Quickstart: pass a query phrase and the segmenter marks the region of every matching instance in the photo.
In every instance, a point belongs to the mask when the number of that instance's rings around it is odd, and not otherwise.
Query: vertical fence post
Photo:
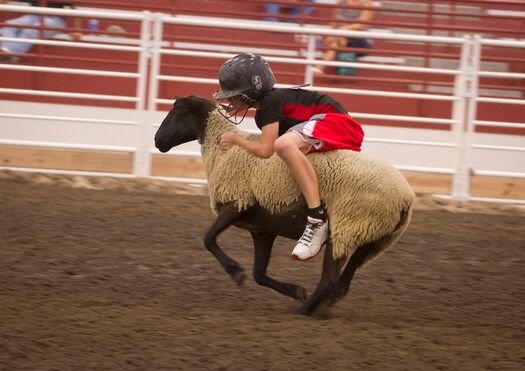
[[[468,199],[470,186],[469,177],[469,171],[465,156],[466,145],[465,136],[466,109],[470,86],[468,82],[468,76],[470,67],[470,56],[472,52],[472,44],[470,36],[464,35],[461,47],[461,58],[459,68],[460,73],[456,77],[454,88],[454,95],[457,99],[453,103],[453,118],[456,122],[454,130],[454,140],[456,144],[456,165],[452,179],[451,192],[453,198],[460,199]]]
[[[305,74],[304,84],[312,84],[313,82],[313,77],[314,73],[312,64],[315,60],[316,48],[316,37],[317,36],[309,34],[308,37],[307,49],[307,53],[306,57],[309,63],[310,64],[306,65]]]
[[[467,147],[466,138],[465,134],[467,113],[466,115],[468,97],[470,94],[469,73],[471,61],[472,43],[470,36],[464,36],[464,41],[461,47],[461,56],[459,69],[460,73],[456,76],[455,80],[454,95],[457,99],[453,102],[453,120],[456,121],[454,132],[456,147],[456,162],[455,171],[452,178],[451,191],[452,197],[458,199],[468,199],[470,186],[469,171],[466,155]]]
[[[163,14],[157,12],[152,20],[152,38],[153,38],[151,50],[151,65],[149,79],[148,104],[146,114],[149,123],[156,121],[157,104],[159,85],[159,80],[161,60],[161,53],[163,34]],[[152,173],[152,158],[153,156],[150,150],[149,155],[150,176]],[[149,133],[152,138],[154,133]]]
[[[464,137],[465,148],[464,153],[464,162],[468,172],[469,178],[468,188],[466,190],[468,199],[470,196],[470,178],[473,174],[472,153],[472,143],[475,130],[475,124],[477,113],[477,101],[479,93],[479,73],[481,65],[481,35],[474,35],[471,42],[472,48],[468,74],[469,92],[467,101],[466,120],[466,131]]]
[[[159,82],[158,77],[160,73],[161,52],[163,33],[163,25],[162,14],[157,13],[153,24],[153,43],[151,51],[152,55],[150,75],[149,86],[148,107],[148,111],[150,119],[153,118],[153,115],[157,108],[158,86]]]
[[[144,17],[141,21],[141,36],[140,49],[138,61],[138,72],[139,76],[137,82],[137,101],[135,109],[138,116],[137,140],[137,144],[133,159],[133,175],[140,177],[146,177],[150,175],[151,171],[151,156],[150,149],[152,138],[150,131],[150,125],[146,111],[146,98],[148,75],[148,69],[150,42],[152,16],[150,12],[144,11]]]

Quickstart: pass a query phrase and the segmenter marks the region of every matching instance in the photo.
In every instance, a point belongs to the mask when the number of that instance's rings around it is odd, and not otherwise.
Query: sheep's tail
[[[354,255],[361,255],[362,259],[357,263],[357,269],[365,266],[380,256],[384,251],[397,242],[404,233],[410,223],[414,202],[412,202],[407,209],[401,211],[400,219],[393,232],[374,242],[360,246],[357,250],[363,249],[366,250],[359,254],[354,253]]]

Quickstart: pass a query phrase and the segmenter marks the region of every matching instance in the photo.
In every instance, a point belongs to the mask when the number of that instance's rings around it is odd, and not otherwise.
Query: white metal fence
[[[168,43],[162,38],[165,24],[173,24],[199,27],[267,31],[308,35],[309,39],[306,56],[282,57],[271,53],[263,54],[268,61],[301,65],[305,70],[305,82],[313,84],[309,89],[330,93],[452,102],[452,108],[449,119],[352,112],[352,116],[358,119],[372,119],[452,125],[453,131],[445,133],[432,133],[433,140],[428,140],[430,131],[425,129],[413,130],[409,136],[406,130],[381,127],[365,139],[372,149],[377,145],[411,153],[419,160],[409,165],[403,160],[389,158],[400,170],[449,174],[453,175],[451,197],[467,200],[470,196],[470,174],[525,178],[525,145],[522,137],[514,137],[512,143],[485,143],[485,138],[475,133],[475,126],[525,127],[525,123],[491,122],[476,120],[476,107],[479,102],[490,102],[505,105],[525,105],[525,100],[483,97],[479,95],[478,80],[481,75],[525,79],[525,74],[480,71],[481,49],[485,46],[501,46],[524,49],[525,42],[489,40],[469,35],[459,38],[424,36],[335,30],[327,28],[293,26],[264,22],[205,19],[196,17],[170,16],[163,14],[53,9],[0,6],[1,10],[24,13],[53,14],[140,22],[141,35],[139,43],[130,41],[130,46],[107,43],[102,40],[92,43],[50,40],[24,40],[35,44],[56,45],[66,48],[89,48],[119,50],[136,53],[138,68],[136,72],[124,72],[0,64],[0,69],[36,71],[48,73],[93,76],[108,76],[136,80],[136,92],[135,96],[123,96],[34,90],[8,89],[0,86],[0,93],[115,101],[135,103],[135,109],[125,113],[119,111],[119,119],[104,117],[102,113],[83,116],[57,115],[11,112],[3,106],[0,117],[4,123],[0,125],[0,144],[134,152],[133,172],[128,176],[150,176],[152,154],[158,153],[153,147],[153,134],[163,113],[157,111],[158,103],[171,103],[173,101],[159,98],[159,83],[163,81],[187,82],[210,85],[210,91],[218,85],[218,80],[179,75],[161,75],[160,70],[162,57],[167,55],[199,57],[205,59],[215,58],[222,61],[236,54],[177,47],[175,43]],[[331,35],[428,43],[451,44],[462,48],[457,68],[435,68],[400,66],[354,62],[323,62],[315,59],[316,54],[314,35]],[[316,85],[312,70],[313,63],[369,69],[454,76],[454,89],[449,95],[336,88]],[[30,130],[16,130],[20,120],[35,122],[69,123],[74,124],[90,123],[108,127],[126,127],[131,129],[126,138],[116,145],[96,139],[80,144],[76,138],[64,137],[56,129],[57,137],[36,134]],[[479,151],[498,158],[503,153],[513,153],[518,164],[511,172],[501,165],[509,162],[504,158],[498,163],[496,169],[484,167],[483,161],[476,161]],[[173,150],[170,155],[201,156],[194,142],[179,150]],[[425,157],[434,150],[436,157],[444,156],[450,159],[444,166],[438,160],[427,164]],[[202,182],[196,179],[175,179],[181,181]],[[93,126],[88,126],[80,134],[89,132]]]

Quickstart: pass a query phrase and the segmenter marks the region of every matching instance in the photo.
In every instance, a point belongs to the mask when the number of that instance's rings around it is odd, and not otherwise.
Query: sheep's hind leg
[[[217,217],[206,233],[204,239],[205,247],[215,256],[226,271],[240,287],[243,283],[246,277],[244,271],[237,262],[224,253],[222,249],[218,245],[216,240],[218,235],[240,218],[244,212],[240,212],[236,206],[232,203],[229,203],[221,206]]]
[[[347,265],[343,271],[340,276],[336,294],[331,300],[330,305],[335,303],[342,298],[347,294],[352,280],[356,271],[358,270],[374,251],[373,252],[372,246],[374,245],[370,244],[359,247],[352,255]]]
[[[260,285],[268,287],[284,295],[289,296],[300,301],[305,302],[307,297],[306,291],[303,287],[294,284],[281,282],[271,278],[266,273],[270,259],[274,242],[276,237],[275,235],[254,232],[250,232],[254,243],[254,259],[253,276],[255,281]]]
[[[345,258],[334,260],[333,255],[333,247],[330,237],[326,242],[321,279],[316,290],[304,305],[298,309],[297,313],[304,315],[311,315],[319,306],[327,301],[330,301],[336,295],[339,281],[340,270],[345,262]]]
[[[393,232],[376,241],[358,247],[356,251],[353,253],[347,266],[342,273],[339,282],[336,295],[335,296],[330,304],[334,303],[345,296],[349,290],[350,284],[356,271],[368,261],[372,260],[389,247],[393,245],[403,234],[407,227],[410,221],[412,210],[412,204],[408,208],[400,212],[400,219]]]

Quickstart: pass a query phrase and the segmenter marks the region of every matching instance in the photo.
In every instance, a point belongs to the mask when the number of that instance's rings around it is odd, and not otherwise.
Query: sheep
[[[246,276],[239,264],[224,253],[216,241],[219,234],[231,225],[247,230],[251,233],[255,250],[253,277],[258,284],[269,287],[283,294],[303,302],[297,313],[310,315],[322,304],[331,305],[346,295],[351,281],[356,270],[377,257],[400,238],[409,224],[415,196],[406,179],[391,165],[357,152],[346,150],[314,153],[309,156],[319,178],[320,194],[329,217],[330,234],[326,243],[321,279],[313,295],[307,299],[306,289],[299,285],[277,281],[266,275],[275,237],[280,236],[296,240],[300,237],[305,227],[307,206],[300,190],[286,164],[275,154],[268,159],[257,158],[237,145],[225,151],[220,148],[219,141],[222,134],[228,131],[235,131],[244,137],[253,139],[256,134],[241,131],[224,117],[213,102],[196,96],[178,98],[155,134],[155,145],[163,153],[178,145],[195,140],[200,144],[208,181],[211,207],[217,217],[204,236],[204,245],[217,259],[237,284],[241,286]]]

